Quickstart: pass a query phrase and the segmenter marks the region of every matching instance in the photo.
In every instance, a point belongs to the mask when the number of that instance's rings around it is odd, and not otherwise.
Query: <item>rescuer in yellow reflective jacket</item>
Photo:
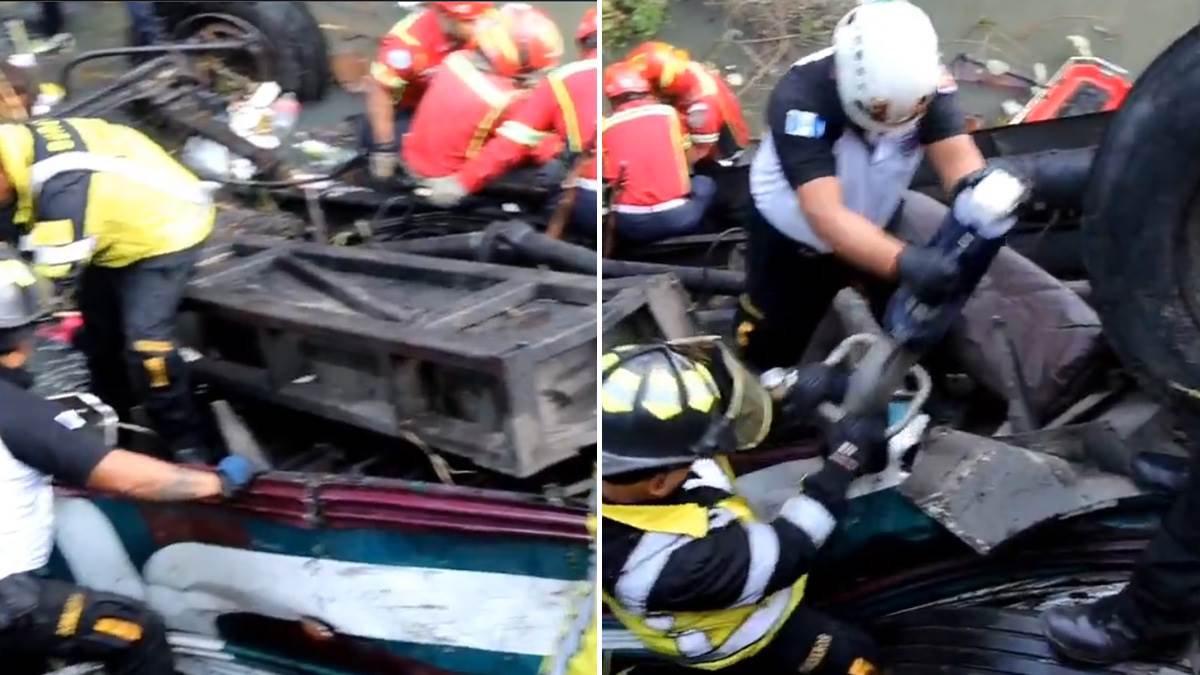
[[[607,607],[648,649],[692,668],[738,674],[803,673],[818,675],[877,675],[877,647],[867,635],[803,605],[808,567],[844,512],[846,491],[854,476],[886,468],[885,422],[881,415],[846,415],[826,432],[832,452],[821,470],[807,477],[773,521],[763,521],[736,491],[726,453],[752,448],[761,442],[776,420],[810,416],[820,402],[844,396],[844,376],[822,365],[803,367],[798,380],[778,407],[731,353],[713,339],[700,338],[668,343],[619,347],[602,358],[602,586]]]
[[[7,227],[41,275],[56,280],[78,279],[78,299],[85,326],[81,345],[87,356],[93,391],[127,420],[131,406],[140,401],[169,450],[182,460],[205,460],[183,361],[176,348],[174,323],[178,307],[202,245],[213,229],[215,210],[208,187],[146,136],[133,129],[97,119],[40,119],[22,124],[0,124],[0,236]]]

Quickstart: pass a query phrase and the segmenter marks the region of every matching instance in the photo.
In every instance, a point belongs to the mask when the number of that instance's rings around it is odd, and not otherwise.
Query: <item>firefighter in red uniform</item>
[[[437,182],[438,189],[432,191],[430,202],[445,208],[454,206],[466,195],[476,192],[512,168],[536,158],[549,144],[552,150],[565,149],[569,161],[593,150],[596,130],[598,67],[596,58],[597,42],[597,14],[594,7],[586,11],[576,31],[575,37],[580,59],[553,70],[535,86],[531,94],[517,105],[511,118],[503,123],[481,152],[451,178]],[[572,211],[572,221],[582,226],[594,225],[597,202],[597,168],[593,158],[578,169],[577,192]]]
[[[432,203],[452,203],[462,197],[463,189],[457,176],[481,153],[494,132],[514,116],[527,94],[522,87],[535,84],[546,72],[559,64],[563,53],[562,37],[556,25],[543,11],[524,3],[510,3],[500,8],[495,20],[488,21],[475,36],[476,48],[451,54],[433,80],[416,114],[402,147],[402,161],[409,173],[421,180]],[[509,172],[508,176],[526,183],[542,183],[541,167],[520,167]],[[560,178],[562,169],[547,168]]]
[[[647,242],[690,233],[697,229],[715,194],[715,181],[705,176],[689,177],[688,151],[691,146],[690,139],[684,134],[678,113],[672,107],[659,103],[654,99],[650,83],[632,66],[620,62],[605,69],[604,92],[615,112],[604,122],[602,133],[604,179],[613,186],[613,203],[617,232],[621,239],[638,242]]]
[[[469,45],[477,21],[495,10],[493,2],[428,2],[428,9],[412,13],[396,24],[381,40],[375,61],[371,65],[367,86],[365,123],[360,131],[360,143],[370,152],[370,171],[377,178],[389,178],[394,171],[400,139],[407,130],[414,110],[433,74],[449,54]]]
[[[721,77],[701,64],[690,59],[687,52],[662,42],[647,42],[634,49],[625,60],[639,70],[649,82],[657,95],[675,107],[686,122],[692,144],[690,156],[700,174],[712,168],[712,164],[727,164],[736,160],[749,142],[749,130],[736,96]]]

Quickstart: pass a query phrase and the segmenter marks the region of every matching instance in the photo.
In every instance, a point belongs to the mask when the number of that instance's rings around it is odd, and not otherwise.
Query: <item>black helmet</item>
[[[602,357],[601,405],[602,409],[602,476],[608,476],[687,464],[701,458],[756,446],[765,436],[771,422],[771,402],[768,394],[716,337],[709,337],[618,347]]]

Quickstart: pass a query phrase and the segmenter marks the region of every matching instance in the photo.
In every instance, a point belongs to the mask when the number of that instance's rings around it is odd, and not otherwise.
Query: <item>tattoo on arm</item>
[[[109,452],[93,471],[88,480],[88,487],[126,495],[137,499],[159,501],[183,501],[218,496],[221,492],[221,479],[217,474],[175,465],[143,455],[118,449]]]
[[[180,501],[196,499],[213,496],[212,485],[212,475],[181,467],[174,467],[167,481],[153,489],[150,494],[144,495],[144,498],[165,501]]]

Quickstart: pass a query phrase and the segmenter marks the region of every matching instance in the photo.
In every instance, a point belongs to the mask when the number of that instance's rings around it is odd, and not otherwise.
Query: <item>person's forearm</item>
[[[885,280],[894,280],[897,274],[897,259],[905,244],[862,216],[843,206],[823,212],[807,214],[814,231],[833,251],[840,258],[859,268]]]
[[[986,162],[971,136],[963,134],[932,143],[926,150],[931,164],[938,174],[947,195],[951,193],[953,189],[961,179],[986,167]]]
[[[707,145],[694,145],[686,152],[689,165],[693,165],[708,154],[713,145],[709,144]]]
[[[386,144],[395,141],[395,109],[390,92],[381,84],[375,80],[371,80],[367,88],[365,104],[367,118],[371,129],[372,140],[378,144]]]
[[[88,481],[88,487],[116,493],[138,499],[150,501],[186,501],[218,496],[222,491],[222,483],[219,475],[213,472],[197,470],[165,462],[140,454],[122,450],[114,450],[104,457],[93,471]]]

